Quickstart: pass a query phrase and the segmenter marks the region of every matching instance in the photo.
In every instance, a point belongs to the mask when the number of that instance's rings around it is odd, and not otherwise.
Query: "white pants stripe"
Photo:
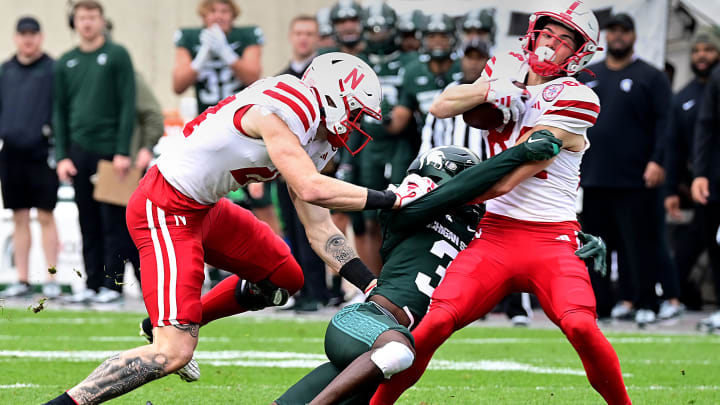
[[[164,263],[156,227],[155,228],[152,212],[152,202],[148,199],[146,199],[146,211],[148,226],[150,230],[153,243],[153,248],[156,260],[157,278],[157,284],[158,313],[157,326],[165,326],[163,321],[164,317]]]
[[[176,296],[177,278],[177,265],[174,247],[166,223],[164,211],[158,207],[157,210],[158,216],[158,220],[165,244],[168,257],[168,264],[170,272],[169,289],[169,310],[168,319],[172,325],[178,325],[177,318],[177,300]]]

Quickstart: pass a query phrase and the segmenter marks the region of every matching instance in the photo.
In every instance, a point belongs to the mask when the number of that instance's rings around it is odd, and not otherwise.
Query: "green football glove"
[[[525,149],[526,158],[531,161],[547,160],[558,154],[562,145],[562,141],[558,139],[548,130],[542,130],[532,133],[530,136],[522,145]]]
[[[606,257],[607,251],[605,243],[601,237],[597,237],[593,235],[581,232],[578,232],[578,239],[582,242],[583,246],[574,252],[580,258],[584,260],[593,259],[593,270],[605,278],[607,272]]]

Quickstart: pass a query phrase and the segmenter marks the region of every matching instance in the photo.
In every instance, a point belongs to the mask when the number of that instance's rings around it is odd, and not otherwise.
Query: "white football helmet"
[[[357,154],[373,138],[361,129],[360,124],[364,113],[377,120],[381,120],[380,104],[382,99],[380,82],[376,74],[364,61],[352,55],[339,52],[333,52],[318,56],[314,59],[305,72],[302,79],[304,83],[316,91],[322,110],[321,115],[325,125],[330,132],[327,140],[335,147],[344,147],[353,155]],[[354,151],[350,149],[347,142],[350,134],[354,129],[366,137],[361,146]]]
[[[548,10],[543,10],[536,12],[530,16],[527,34],[521,40],[522,48],[527,54],[530,66],[533,71],[543,76],[554,76],[561,75],[563,71],[568,75],[578,74],[589,63],[596,51],[603,49],[598,46],[599,36],[599,25],[595,15],[582,1],[568,1],[568,5],[564,7],[558,7]],[[552,20],[576,32],[577,48],[574,53],[561,63],[553,62],[555,51],[547,47],[536,48],[535,43],[538,36],[547,23]],[[566,43],[556,35],[550,34],[559,41]]]

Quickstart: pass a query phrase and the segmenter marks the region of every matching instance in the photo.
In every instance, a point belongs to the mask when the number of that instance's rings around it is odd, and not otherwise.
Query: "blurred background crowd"
[[[363,128],[375,139],[355,157],[340,152],[323,173],[376,190],[401,181],[410,162],[422,151],[441,145],[460,145],[488,158],[480,131],[465,124],[461,117],[440,120],[427,112],[432,101],[445,87],[477,80],[494,53],[520,49],[516,39],[524,35],[530,10],[523,2],[453,1],[441,6],[423,1],[314,1],[292,6],[278,0],[252,6],[241,0],[155,1],[80,0],[67,3],[59,16],[30,1],[13,3],[5,59],[0,69],[0,180],[4,212],[0,229],[0,299],[27,298],[36,293],[74,305],[122,304],[125,295],[139,294],[138,257],[125,226],[124,206],[97,195],[98,161],[108,160],[118,178],[145,171],[162,150],[180,137],[183,123],[262,77],[284,73],[300,77],[314,56],[329,51],[347,52],[363,59],[378,73],[383,89],[382,122],[363,121]],[[589,1],[602,27],[601,42],[605,49],[579,77],[600,97],[601,109],[596,125],[588,133],[591,145],[582,165],[582,198],[577,208],[584,231],[603,237],[608,246],[608,275],[591,274],[600,320],[631,320],[641,325],[682,316],[685,312],[716,308],[720,302],[720,95],[720,53],[720,2],[637,0],[633,2]],[[364,297],[326,272],[324,264],[311,250],[281,178],[272,183],[256,183],[227,197],[251,210],[286,239],[305,274],[305,286],[286,309],[309,312]],[[380,271],[381,230],[375,212],[332,214],[340,229],[346,229],[363,261],[376,273]],[[498,309],[516,325],[530,325],[534,298],[526,293],[509,296]],[[224,277],[222,269],[208,269],[208,286]],[[177,29],[173,38],[165,38],[158,53],[157,32],[167,31]],[[720,329],[720,312],[715,312],[703,322]],[[490,138],[504,136],[500,129],[490,131]]]

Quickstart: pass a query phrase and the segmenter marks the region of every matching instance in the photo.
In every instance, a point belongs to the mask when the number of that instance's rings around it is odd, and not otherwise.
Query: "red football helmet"
[[[599,36],[599,24],[593,12],[581,1],[572,1],[569,6],[536,12],[530,16],[528,30],[526,34],[521,40],[522,47],[528,58],[531,69],[536,73],[545,76],[555,76],[564,74],[571,75],[579,73],[589,63],[596,51],[603,49],[598,46]],[[551,21],[559,23],[576,33],[579,41],[578,45],[573,54],[564,61],[557,63],[553,61],[555,51],[547,47],[536,48],[536,41],[540,32]],[[553,37],[567,46],[565,42],[554,34],[548,33]]]

